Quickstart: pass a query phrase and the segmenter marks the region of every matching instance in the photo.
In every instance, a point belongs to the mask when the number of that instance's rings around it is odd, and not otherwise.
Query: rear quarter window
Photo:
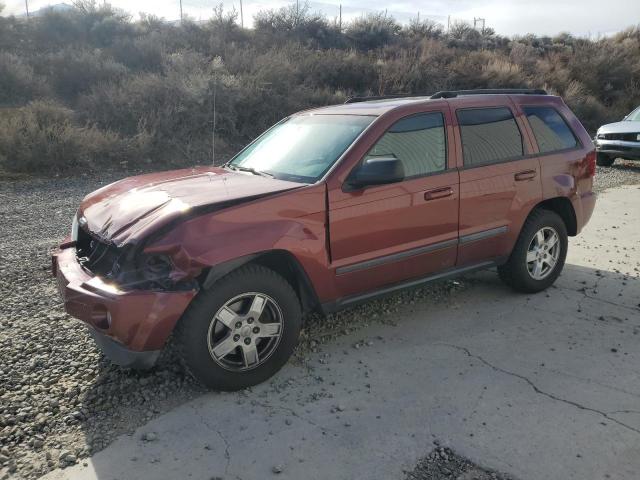
[[[545,153],[573,148],[578,145],[576,137],[561,115],[553,107],[523,107],[541,153]]]
[[[456,112],[461,135],[464,162],[464,166],[473,166],[490,164],[520,157],[524,155],[522,136],[511,110],[505,107],[462,109]]]

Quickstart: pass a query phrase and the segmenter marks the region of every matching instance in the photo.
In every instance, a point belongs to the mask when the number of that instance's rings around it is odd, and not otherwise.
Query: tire
[[[612,165],[615,161],[616,158],[612,156],[602,153],[597,153],[596,162],[597,166],[603,166],[608,167]]]
[[[200,292],[178,324],[175,334],[177,350],[185,367],[189,373],[208,388],[226,391],[234,391],[258,384],[273,376],[288,360],[297,344],[300,332],[302,316],[300,302],[291,285],[274,271],[258,265],[248,265],[228,274],[208,289]]]
[[[503,282],[515,290],[524,293],[534,293],[542,291],[552,285],[561,273],[565,262],[568,244],[568,237],[565,223],[557,213],[544,209],[536,209],[528,217],[521,231],[515,246],[507,262],[498,267],[498,273]],[[557,236],[557,247],[549,248],[554,232]],[[541,242],[537,232],[542,232],[545,242]],[[528,254],[537,259],[528,263],[527,258]],[[537,248],[540,243],[547,246],[547,250]],[[550,262],[555,259],[555,263],[551,266]],[[535,270],[537,263],[539,270]],[[544,257],[546,251],[547,257]]]

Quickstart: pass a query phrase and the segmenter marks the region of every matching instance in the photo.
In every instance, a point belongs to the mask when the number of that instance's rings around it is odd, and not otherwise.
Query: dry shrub
[[[124,140],[118,134],[89,126],[79,126],[73,120],[73,111],[49,101],[35,101],[25,107],[5,112],[0,118],[0,169],[11,172],[29,172],[62,171],[74,169],[91,170],[108,166],[127,160],[135,153],[139,153],[144,150],[144,139],[140,137]]]
[[[15,54],[0,52],[0,105],[16,105],[27,102],[33,99],[47,96],[49,93],[48,88],[43,78],[35,75],[32,67]]]
[[[76,167],[91,168],[126,161],[132,166],[147,161],[191,164],[211,161],[214,93],[216,98],[216,150],[221,158],[230,155],[280,118],[300,109],[341,102],[350,95],[406,93],[425,94],[444,89],[519,87],[543,87],[563,96],[590,132],[605,122],[619,119],[640,104],[640,28],[635,27],[608,38],[593,41],[562,33],[552,38],[531,35],[510,39],[496,34],[490,27],[478,32],[467,24],[454,24],[449,34],[429,20],[415,21],[405,27],[381,12],[338,26],[335,21],[311,11],[307,5],[262,12],[255,21],[256,29],[241,29],[236,12],[216,7],[212,21],[201,23],[188,20],[174,25],[148,15],[136,22],[100,1],[81,0],[71,12],[50,12],[28,20],[0,16],[0,105],[24,108],[0,110],[0,152],[3,169],[43,171]]]
[[[567,104],[574,112],[578,117],[582,119],[584,126],[589,130],[593,132],[600,126],[600,122],[594,119],[601,119],[607,116],[605,107],[592,95],[588,93],[588,91],[583,84],[577,81],[572,81],[564,93],[564,99]]]
[[[522,69],[516,64],[509,61],[508,59],[498,57],[496,58],[491,58],[488,62],[482,69],[482,78],[485,83],[493,88],[526,87],[527,85],[523,83],[523,79]]]

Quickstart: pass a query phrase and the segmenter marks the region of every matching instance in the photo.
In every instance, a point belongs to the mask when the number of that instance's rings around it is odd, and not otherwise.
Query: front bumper
[[[85,270],[78,262],[74,242],[66,242],[52,256],[53,275],[57,278],[58,288],[63,300],[65,309],[70,315],[81,320],[87,324],[96,342],[101,349],[114,363],[124,366],[136,368],[147,368],[153,365],[176,323],[195,295],[197,291],[155,291],[137,290],[123,291]]]
[[[627,159],[640,159],[640,142],[625,141],[619,140],[611,140],[597,139],[594,141],[597,153],[600,153],[612,155]]]

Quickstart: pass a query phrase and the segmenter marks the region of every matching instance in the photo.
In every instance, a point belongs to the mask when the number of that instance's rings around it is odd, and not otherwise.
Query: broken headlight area
[[[93,274],[102,278],[114,282],[121,290],[189,290],[199,287],[196,280],[185,280],[175,281],[172,277],[174,266],[169,256],[160,254],[145,254],[130,246],[119,247],[104,240],[97,238],[81,228],[78,231],[78,239],[76,243],[76,254],[81,265]]]

